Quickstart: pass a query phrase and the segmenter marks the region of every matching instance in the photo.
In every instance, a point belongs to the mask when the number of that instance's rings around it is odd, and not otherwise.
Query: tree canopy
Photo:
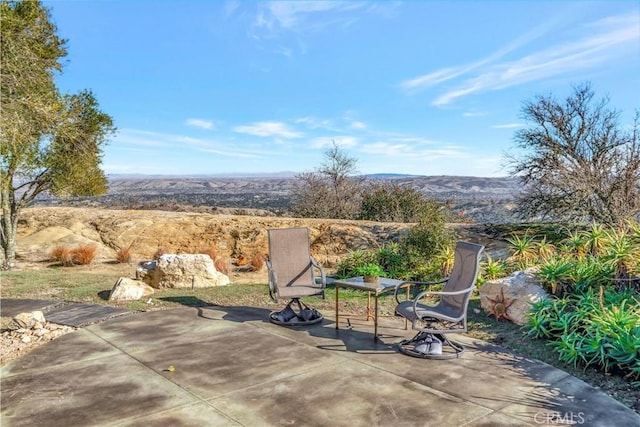
[[[103,147],[115,130],[112,118],[101,110],[93,93],[89,89],[70,95],[60,93],[55,83],[56,73],[62,72],[62,59],[67,55],[66,40],[58,38],[56,26],[51,22],[50,12],[38,1],[0,1],[1,35],[0,101],[1,105],[0,126],[0,202],[2,213],[0,228],[0,240],[3,250],[3,268],[9,268],[14,264],[16,229],[19,212],[44,191],[62,197],[81,195],[97,195],[105,192],[107,187],[106,177],[100,167]]]
[[[525,190],[518,199],[518,212],[527,219],[548,218],[557,220],[594,221],[606,224],[617,224],[640,213],[640,144],[638,129],[640,115],[636,111],[634,123],[627,129],[619,123],[620,112],[608,107],[609,99],[594,100],[595,94],[588,82],[574,87],[573,93],[561,102],[550,96],[539,96],[524,103],[521,116],[531,124],[527,128],[517,131],[514,138],[516,151],[507,155],[512,175],[518,178],[525,186]]]

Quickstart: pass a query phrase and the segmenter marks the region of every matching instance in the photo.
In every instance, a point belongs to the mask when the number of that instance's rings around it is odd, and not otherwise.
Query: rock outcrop
[[[193,288],[222,286],[230,284],[228,276],[216,270],[213,260],[208,255],[200,254],[166,254],[159,257],[158,261],[146,262],[141,264],[136,271],[136,279],[141,280],[154,288]]]
[[[130,279],[129,278],[121,277],[115,284],[110,293],[109,298],[110,301],[130,301],[139,300],[140,298],[148,296],[154,293],[154,289],[143,281]]]
[[[525,324],[528,318],[528,312],[532,304],[548,296],[548,295],[538,283],[534,270],[528,268],[528,270],[516,272],[509,276],[502,278],[485,282],[479,289],[479,293],[481,301],[481,306],[486,312],[490,312],[494,310],[496,302],[501,302],[504,306],[507,314],[506,318],[519,325]]]

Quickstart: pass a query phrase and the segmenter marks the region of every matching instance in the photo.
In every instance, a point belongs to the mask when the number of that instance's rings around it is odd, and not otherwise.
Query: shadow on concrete
[[[617,402],[612,405],[611,399],[583,381],[551,366],[537,360],[515,354],[495,344],[475,342],[469,347],[478,352],[474,357],[478,365],[486,365],[488,369],[498,368],[497,372],[503,371],[511,376],[519,377],[518,381],[524,384],[533,382],[535,386],[532,391],[521,397],[511,396],[502,396],[498,399],[480,395],[472,397],[489,402],[491,400],[512,405],[538,408],[538,412],[531,415],[536,423],[542,421],[549,424],[562,425],[588,424],[593,419],[609,419],[613,420],[627,412],[628,408]],[[568,412],[565,408],[572,408]]]

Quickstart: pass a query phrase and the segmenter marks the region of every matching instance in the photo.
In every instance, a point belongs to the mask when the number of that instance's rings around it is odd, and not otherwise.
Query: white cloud
[[[506,124],[496,125],[491,126],[491,128],[498,129],[508,129],[519,128],[524,126],[524,124],[520,123],[510,123]]]
[[[400,83],[400,87],[408,91],[414,91],[435,86],[446,81],[465,77],[450,90],[438,96],[431,104],[438,106],[449,104],[459,98],[475,93],[493,90],[498,90],[535,81],[592,69],[599,66],[604,66],[614,58],[621,58],[627,55],[637,55],[637,43],[640,36],[640,17],[637,12],[625,15],[608,17],[586,24],[577,38],[561,41],[544,49],[508,61],[496,62],[501,58],[541,35],[548,29],[549,25],[536,29],[485,58],[470,64],[453,67],[447,67]],[[561,33],[558,32],[557,40],[561,40]]]
[[[350,148],[354,147],[358,145],[358,139],[354,137],[350,136],[335,136],[331,137],[318,137],[311,140],[309,145],[313,148],[317,149],[324,148],[332,147],[334,144],[342,148]]]
[[[366,124],[360,121],[355,120],[350,123],[350,128],[354,129],[355,130],[363,130],[367,128]]]
[[[185,121],[185,125],[192,127],[195,127],[208,130],[214,129],[214,122],[210,120],[201,119],[195,118],[190,118]]]
[[[285,123],[270,121],[264,121],[260,122],[256,122],[249,125],[243,125],[232,128],[234,132],[246,134],[263,137],[280,137],[289,139],[302,137],[304,135],[288,128],[288,127]]]
[[[136,149],[143,146],[146,150],[158,148],[168,149],[193,150],[199,152],[211,153],[224,156],[241,158],[254,157],[260,157],[265,154],[255,150],[246,150],[235,148],[229,148],[229,143],[208,139],[194,138],[189,136],[131,129],[122,129],[118,134],[116,138],[119,150],[127,150]]]
[[[471,112],[466,112],[462,114],[464,118],[465,117],[482,117],[487,115],[487,113],[485,112],[477,112],[469,111]]]
[[[323,28],[329,25],[338,23],[344,25],[350,22],[353,18],[345,13],[369,7],[367,2],[310,1],[276,1],[274,2],[268,2],[260,5],[255,24],[258,28],[274,31],[278,29],[293,31],[297,31]]]
[[[422,140],[418,138],[408,138],[389,142],[381,142],[365,143],[360,145],[360,151],[367,154],[378,155],[397,158],[418,159],[455,158],[464,157],[468,155],[458,146],[450,144],[446,145],[442,144],[438,144],[438,148],[428,148],[433,146],[433,143],[427,140]]]
[[[374,14],[385,17],[392,15],[392,11],[400,6],[400,2],[387,2],[383,3],[362,1],[357,2],[349,1],[297,1],[281,1],[261,2],[257,3],[257,12],[249,36],[262,45],[261,48],[272,52],[292,56],[295,52],[306,53],[309,49],[303,37],[310,33],[319,32],[331,27],[347,28],[367,14]],[[269,42],[277,39],[283,42],[273,46]],[[282,46],[284,42],[294,47]]]
[[[310,129],[325,129],[330,130],[334,129],[332,124],[330,120],[324,119],[320,119],[315,117],[309,116],[305,116],[307,117],[302,117],[294,120],[294,122],[306,125]]]

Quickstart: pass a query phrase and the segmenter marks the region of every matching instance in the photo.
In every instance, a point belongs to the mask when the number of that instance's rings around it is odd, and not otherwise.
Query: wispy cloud
[[[345,25],[355,19],[347,13],[368,7],[367,2],[348,2],[306,1],[277,1],[260,4],[255,24],[258,28],[273,32],[281,30],[296,31],[306,30],[304,31],[314,30],[335,24]]]
[[[131,129],[122,129],[118,134],[116,138],[120,150],[129,150],[133,148],[140,147],[147,149],[151,148],[174,149],[178,149],[182,150],[189,149],[200,152],[211,153],[223,156],[230,157],[244,158],[251,157],[260,157],[264,154],[254,150],[246,150],[235,148],[229,148],[228,144],[224,142],[208,139],[195,138],[183,135]]]
[[[635,12],[625,15],[607,17],[587,24],[581,29],[577,38],[560,41],[544,49],[503,62],[498,61],[544,33],[544,29],[537,29],[485,58],[470,64],[444,68],[400,83],[400,87],[410,92],[436,86],[446,81],[457,79],[454,88],[433,99],[432,104],[438,106],[449,104],[459,98],[480,92],[502,89],[535,81],[592,69],[605,65],[614,58],[619,58],[630,54],[637,55],[637,43],[640,36],[640,16]],[[562,39],[558,35],[554,40]]]
[[[329,137],[317,137],[312,139],[309,144],[311,148],[317,149],[328,148],[333,146],[334,144],[340,147],[345,148],[350,148],[354,147],[358,145],[358,138],[351,136],[333,136]]]
[[[261,122],[257,122],[247,125],[241,125],[233,128],[233,132],[263,137],[279,137],[289,139],[298,138],[303,136],[303,134],[289,128],[285,123],[272,121],[263,121]]]
[[[435,149],[430,142],[420,145],[403,143],[395,141],[388,142],[374,142],[361,145],[360,150],[364,153],[376,155],[381,155],[389,157],[401,157],[414,159],[418,158],[425,159],[448,158],[456,158],[468,156],[461,147],[451,144],[441,145]]]
[[[485,112],[480,112],[470,111],[462,114],[463,117],[482,117],[487,115],[487,113]]]
[[[295,124],[296,123],[302,124],[306,126],[310,129],[326,129],[331,130],[335,128],[330,120],[326,119],[321,119],[316,117],[310,116],[304,116],[306,117],[301,117],[294,120]]]
[[[291,56],[297,52],[306,53],[308,48],[303,36],[309,33],[316,33],[332,27],[346,28],[351,26],[364,16],[368,14],[375,14],[381,16],[389,16],[393,10],[399,6],[400,2],[387,2],[383,3],[362,1],[355,2],[337,1],[271,1],[257,4],[257,12],[250,33],[250,37],[259,42],[278,40],[273,46],[266,44],[261,48],[271,52]]]
[[[208,130],[211,130],[215,128],[214,122],[210,120],[194,118],[190,118],[185,121],[185,125],[192,127],[195,127]]]
[[[496,125],[491,126],[491,128],[498,129],[508,129],[519,128],[524,126],[524,124],[520,123],[510,123],[506,124]]]

